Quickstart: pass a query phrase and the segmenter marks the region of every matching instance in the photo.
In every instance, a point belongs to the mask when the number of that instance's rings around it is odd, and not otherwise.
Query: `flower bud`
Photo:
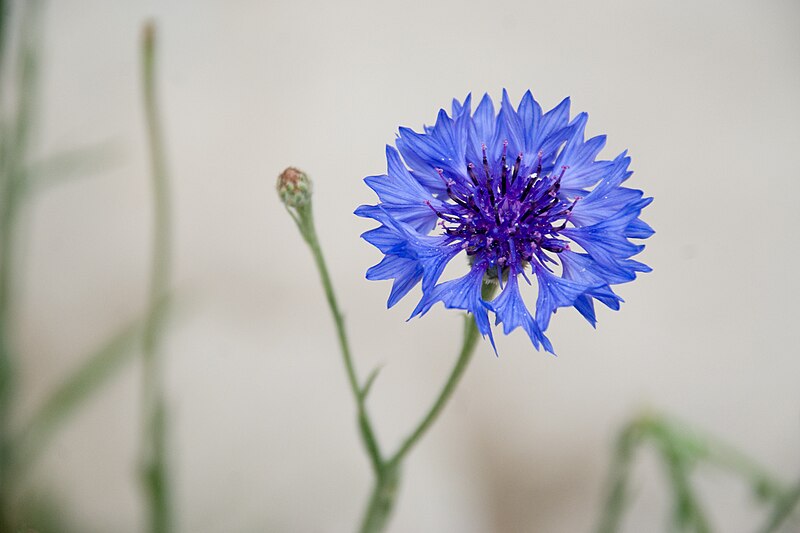
[[[297,168],[289,167],[282,172],[278,178],[276,187],[282,202],[288,207],[296,208],[305,206],[310,203],[312,194],[312,183],[306,174]]]

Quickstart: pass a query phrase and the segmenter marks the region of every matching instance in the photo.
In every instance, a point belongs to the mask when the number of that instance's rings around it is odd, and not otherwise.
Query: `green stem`
[[[407,455],[431,426],[443,409],[464,373],[473,354],[479,337],[477,326],[473,317],[469,315],[464,318],[464,330],[462,340],[462,345],[458,358],[447,379],[444,386],[431,407],[421,421],[392,457],[386,461],[378,476],[362,522],[361,533],[378,533],[384,530],[391,514],[396,496],[399,479],[399,472],[402,462]],[[484,299],[490,299],[495,287],[491,285],[484,285]]]
[[[460,354],[442,390],[425,416],[415,429],[404,441],[398,450],[389,462],[398,465],[430,427],[439,415],[455,389],[463,374],[474,352],[479,337],[479,333],[474,319],[470,314],[464,318],[464,329]]]
[[[359,532],[362,533],[379,533],[385,530],[391,516],[396,498],[399,484],[399,471],[396,465],[386,465],[376,479]]]
[[[352,358],[343,317],[338,304],[314,225],[312,206],[310,201],[301,205],[287,205],[287,210],[292,217],[311,251],[318,269],[329,307],[333,317],[349,383],[357,405],[359,430],[375,474],[375,482],[360,529],[361,533],[379,533],[385,529],[393,509],[400,478],[400,467],[403,460],[434,422],[451,396],[462,376],[474,352],[479,335],[474,319],[470,316],[465,317],[464,330],[460,354],[442,390],[422,420],[389,460],[383,459],[365,404],[367,394],[377,373],[373,372],[362,387],[359,383]],[[494,291],[494,285],[484,285],[484,299],[490,299]]]
[[[166,410],[161,357],[159,351],[164,314],[162,302],[166,300],[169,288],[170,257],[170,196],[156,94],[155,65],[155,27],[151,22],[144,26],[142,49],[143,89],[145,115],[151,160],[152,182],[154,197],[153,251],[149,298],[150,313],[144,328],[143,343],[142,410],[143,414],[142,477],[150,515],[150,532],[155,533],[166,533],[171,530],[172,522],[166,448]]]
[[[358,424],[362,440],[369,456],[373,471],[378,475],[383,466],[383,461],[374,430],[365,405],[365,391],[359,384],[352,356],[342,313],[339,307],[331,279],[317,235],[313,218],[312,205],[309,203],[294,210],[288,209],[311,251],[320,276],[328,304],[333,318],[349,384],[357,405],[358,417]]]

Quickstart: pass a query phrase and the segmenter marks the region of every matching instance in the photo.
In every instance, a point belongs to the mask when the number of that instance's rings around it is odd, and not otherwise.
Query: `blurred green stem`
[[[800,502],[800,481],[794,487],[781,498],[780,498],[766,524],[758,533],[776,533],[781,527],[789,518],[798,506]]]
[[[680,423],[659,415],[645,414],[636,418],[624,427],[618,438],[609,478],[606,500],[597,533],[614,533],[618,531],[628,503],[628,487],[633,459],[637,449],[647,441],[652,442],[660,453],[670,479],[674,498],[672,524],[675,531],[691,531],[697,533],[708,533],[711,529],[703,512],[702,507],[691,486],[689,477],[692,469],[700,460],[711,463],[736,473],[748,482],[760,497],[774,501],[782,501],[786,494],[785,489],[762,468],[743,454],[708,436],[700,436]]]
[[[632,462],[637,447],[641,438],[641,429],[637,423],[631,423],[622,430],[617,438],[610,476],[609,486],[607,490],[608,494],[604,507],[604,511],[598,529],[598,533],[615,533],[619,529],[628,499],[628,487]]]
[[[9,336],[10,328],[10,288],[13,229],[16,212],[16,190],[8,170],[3,168],[3,190],[0,196],[0,252],[0,301],[0,531],[9,531],[8,504],[9,488],[9,472],[12,457],[10,427],[10,414],[13,380],[13,370],[11,348]]]
[[[2,173],[2,194],[0,194],[0,488],[6,486],[5,476],[10,454],[9,414],[12,392],[13,375],[11,346],[9,337],[10,329],[10,302],[13,236],[13,230],[16,217],[18,196],[14,178],[16,173],[12,171],[10,162],[4,158]]]
[[[33,108],[38,70],[37,58],[41,35],[39,29],[41,2],[33,0],[21,3],[18,52],[16,67],[15,108],[11,113],[5,113],[7,45],[9,7],[4,1],[0,6],[0,82],[0,106],[4,107],[0,119],[0,531],[10,531],[12,527],[9,504],[11,495],[10,474],[14,454],[10,423],[10,414],[14,389],[14,374],[11,314],[14,268],[15,229],[17,225],[23,185],[26,177],[26,165],[31,124],[33,120]]]
[[[151,160],[152,182],[154,197],[153,250],[149,302],[149,312],[143,335],[143,388],[142,392],[143,432],[141,473],[150,514],[150,532],[155,533],[168,533],[172,526],[166,440],[167,415],[165,403],[162,364],[160,355],[161,333],[165,312],[162,303],[166,300],[169,288],[170,258],[170,196],[156,94],[155,57],[156,45],[154,24],[150,22],[144,25],[142,47],[143,87],[145,116]]]

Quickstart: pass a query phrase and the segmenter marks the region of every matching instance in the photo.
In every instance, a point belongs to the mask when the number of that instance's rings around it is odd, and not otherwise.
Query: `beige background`
[[[30,204],[17,334],[24,357],[24,408],[29,412],[86,351],[143,309],[149,249],[150,197],[139,90],[137,45],[141,21],[152,14],[159,23],[161,89],[175,200],[175,283],[183,302],[166,340],[174,470],[180,527],[183,532],[352,531],[370,486],[370,472],[356,436],[352,405],[320,287],[307,252],[273,192],[275,175],[291,163],[314,176],[320,233],[347,316],[360,373],[384,364],[369,404],[385,447],[393,447],[417,419],[448,371],[461,332],[458,314],[437,308],[421,319],[406,323],[414,298],[386,312],[389,284],[364,281],[363,273],[380,255],[357,236],[372,225],[351,215],[357,205],[375,200],[360,178],[384,171],[383,148],[401,125],[420,128],[454,97],[508,89],[516,102],[529,87],[547,109],[570,94],[574,112],[589,111],[589,134],[608,133],[607,157],[629,148],[635,173],[630,184],[657,198],[644,217],[657,231],[641,258],[656,270],[619,290],[627,302],[619,314],[602,309],[595,332],[572,311],[559,313],[549,331],[560,357],[535,352],[521,332],[499,340],[500,359],[483,345],[445,414],[407,464],[392,532],[589,532],[597,514],[613,436],[623,422],[644,407],[666,410],[735,444],[789,481],[800,473],[800,427],[798,295],[799,222],[800,4],[794,1],[577,2],[377,1],[305,2],[123,2],[53,1],[47,13],[39,154],[111,140],[118,154],[113,165],[90,177],[50,189]],[[138,431],[138,367],[131,366],[76,417],[37,468],[33,483],[62,499],[72,519],[88,531],[140,532],[143,512],[133,473]],[[713,469],[700,469],[697,485],[720,532],[750,532],[763,516],[741,483]],[[644,453],[635,471],[637,497],[626,532],[660,531],[668,508],[662,473],[651,453]]]

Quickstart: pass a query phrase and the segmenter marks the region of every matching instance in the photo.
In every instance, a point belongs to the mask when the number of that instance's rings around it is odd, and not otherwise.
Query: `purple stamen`
[[[444,233],[451,242],[456,243],[471,256],[476,256],[494,267],[494,275],[501,279],[506,268],[520,273],[523,269],[510,269],[521,261],[533,262],[546,269],[548,263],[557,264],[549,254],[557,254],[569,249],[568,242],[558,235],[567,226],[570,214],[578,199],[570,200],[559,195],[561,181],[569,167],[563,166],[558,174],[542,175],[543,154],[539,151],[536,171],[528,176],[524,185],[515,186],[525,154],[519,153],[513,165],[509,166],[507,158],[508,141],[504,141],[500,156],[498,182],[494,185],[486,144],[482,145],[482,162],[485,179],[482,183],[475,171],[475,164],[468,162],[466,166],[470,182],[465,184],[450,178],[444,169],[435,169],[446,186],[448,202],[437,209],[430,202],[426,202],[440,220]]]

